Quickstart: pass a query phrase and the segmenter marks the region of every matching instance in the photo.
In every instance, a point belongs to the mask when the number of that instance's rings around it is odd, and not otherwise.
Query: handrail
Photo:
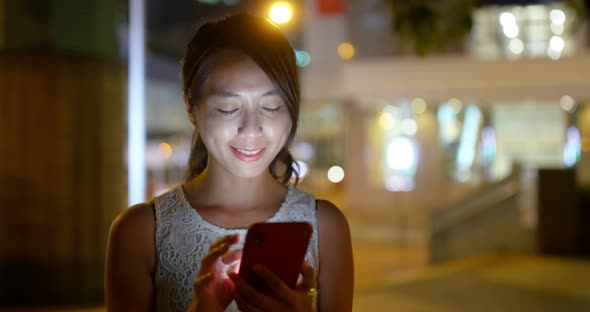
[[[447,208],[439,209],[433,212],[431,216],[431,229],[433,235],[444,230],[455,226],[468,219],[470,219],[498,206],[501,203],[518,195],[521,191],[521,187],[518,178],[519,174],[513,174],[502,181],[486,186],[472,194],[458,201],[445,205]]]

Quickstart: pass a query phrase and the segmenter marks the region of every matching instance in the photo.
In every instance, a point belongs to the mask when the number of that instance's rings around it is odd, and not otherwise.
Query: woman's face
[[[288,109],[272,82],[261,68],[250,58],[242,54],[233,53],[222,56],[214,65],[200,94],[196,114],[199,134],[208,150],[208,167],[219,166],[231,174],[240,177],[256,177],[267,171],[270,164],[287,141],[291,127],[291,120]]]

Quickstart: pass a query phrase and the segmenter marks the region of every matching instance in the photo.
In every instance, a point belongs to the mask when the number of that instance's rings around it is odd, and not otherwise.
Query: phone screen
[[[264,266],[283,280],[290,288],[295,288],[308,247],[310,238],[312,233],[312,228],[310,224],[306,222],[284,222],[282,223],[256,223],[250,227],[246,236],[239,274],[242,277],[253,286],[264,291],[266,287],[264,282],[258,279],[255,273],[252,272],[252,266],[259,264]]]

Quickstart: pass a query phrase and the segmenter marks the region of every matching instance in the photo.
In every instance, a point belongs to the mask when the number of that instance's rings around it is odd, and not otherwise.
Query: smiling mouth
[[[263,149],[249,150],[236,148],[236,150],[246,155],[255,155],[261,152]]]
[[[232,151],[238,159],[245,161],[255,161],[261,158],[262,155],[264,154],[265,148],[255,149],[245,149],[237,148],[232,146],[231,149]]]

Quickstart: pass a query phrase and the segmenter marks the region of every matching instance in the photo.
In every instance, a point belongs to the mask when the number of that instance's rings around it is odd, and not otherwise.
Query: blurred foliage
[[[570,30],[574,32],[578,30],[578,28],[582,25],[583,21],[589,18],[590,11],[588,11],[588,7],[590,4],[590,0],[568,0],[564,1],[573,11],[575,14],[574,22],[571,26]]]
[[[476,0],[460,0],[438,1],[419,0],[413,1],[386,0],[390,7],[393,19],[392,30],[397,37],[398,46],[398,53],[412,52],[422,56],[433,53],[462,51],[465,37],[469,35],[472,27],[472,12],[476,4]]]
[[[422,56],[435,53],[461,52],[466,38],[470,34],[473,23],[472,13],[478,7],[487,5],[489,1],[481,0],[447,0],[443,1],[415,0],[410,1],[402,0],[385,0],[390,9],[393,22],[391,26],[392,32],[396,36],[398,53],[402,54],[411,53]],[[568,0],[560,1],[570,7],[575,13],[575,21],[571,28],[574,33],[588,16],[588,0]]]

